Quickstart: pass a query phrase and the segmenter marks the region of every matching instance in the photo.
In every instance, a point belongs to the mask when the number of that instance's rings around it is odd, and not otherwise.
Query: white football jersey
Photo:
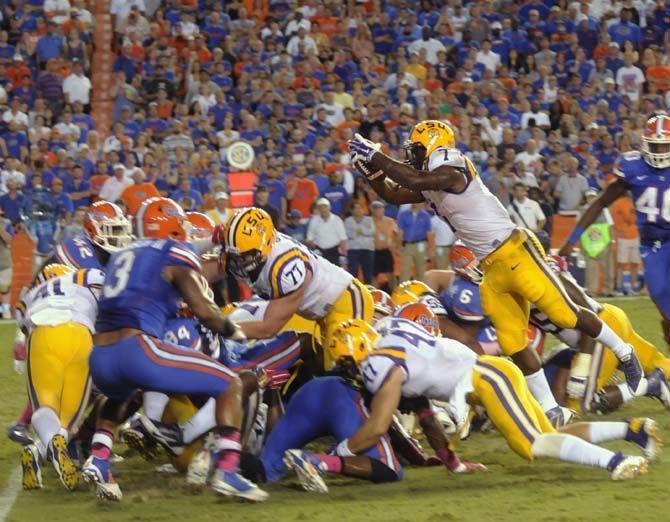
[[[432,152],[428,159],[428,171],[432,171],[442,166],[449,166],[464,169],[468,180],[467,188],[462,193],[453,193],[441,190],[422,191],[422,195],[431,205],[439,216],[448,223],[456,235],[480,260],[492,252],[505,241],[516,227],[510,218],[508,213],[501,203],[482,182],[472,162],[457,149],[442,147]]]
[[[472,390],[472,371],[477,359],[477,354],[456,340],[433,336],[420,326],[406,319],[395,317],[389,317],[380,321],[375,325],[380,335],[375,344],[373,350],[361,364],[361,372],[367,389],[374,394],[382,387],[390,371],[395,367],[399,367],[406,376],[401,390],[404,397],[424,397],[449,402],[456,394],[458,388],[462,394]]]
[[[271,252],[256,281],[251,284],[252,291],[264,299],[276,299],[287,295],[299,289],[305,281],[308,271],[311,275],[311,279],[307,285],[297,313],[308,319],[319,319],[325,316],[333,304],[346,290],[353,281],[353,276],[343,269],[333,264],[314,253],[305,246],[286,235],[278,233]]]
[[[269,302],[255,295],[248,299],[239,303],[228,316],[234,323],[241,323],[253,321],[263,321]]]
[[[83,324],[93,335],[98,311],[98,297],[105,277],[103,271],[96,269],[82,269],[73,274],[68,274],[49,280],[30,290],[23,298],[18,308],[18,315],[19,325],[31,332],[36,326],[55,326],[71,322]]]

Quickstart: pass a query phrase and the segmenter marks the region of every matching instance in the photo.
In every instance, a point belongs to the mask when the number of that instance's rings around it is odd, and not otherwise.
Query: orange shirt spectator
[[[156,187],[150,182],[145,182],[140,180],[140,182],[129,186],[124,190],[121,196],[121,200],[125,203],[128,209],[128,213],[132,216],[136,214],[143,201],[152,197],[158,197],[160,194]]]
[[[94,195],[91,201],[96,201],[99,199],[97,196],[105,182],[110,176],[103,174],[95,174],[90,177],[89,182],[91,186],[91,190]]]
[[[319,195],[318,187],[314,181],[306,177],[306,171],[304,165],[297,165],[298,173],[287,181],[286,189],[287,199],[289,203],[289,210],[298,210],[301,214],[303,218],[308,218],[311,214],[311,210],[315,202]]]
[[[332,38],[336,34],[338,29],[339,19],[335,17],[320,17],[313,20],[315,24],[319,27],[320,31],[326,34],[328,38]]]
[[[666,66],[652,66],[647,68],[645,74],[650,87],[650,92],[652,86],[655,87],[662,92],[670,90],[670,67]]]
[[[168,120],[172,118],[173,114],[174,102],[167,100],[159,101],[157,107],[158,116],[163,119]]]
[[[617,238],[626,239],[634,239],[639,236],[639,232],[637,228],[635,210],[632,199],[628,197],[621,197],[614,202],[610,207],[610,212],[614,222],[614,230]]]
[[[12,65],[6,69],[6,75],[11,81],[14,88],[20,87],[22,80],[24,76],[32,77],[31,71],[29,67],[25,65],[25,63],[22,59],[18,60],[15,58]]]

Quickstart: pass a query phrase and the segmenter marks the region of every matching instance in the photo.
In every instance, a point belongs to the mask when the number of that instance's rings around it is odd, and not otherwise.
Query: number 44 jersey
[[[44,282],[27,292],[17,307],[18,322],[21,329],[30,333],[36,326],[56,326],[70,322],[81,324],[87,328],[91,333],[95,333],[95,323],[98,310],[98,298],[105,275],[100,269],[83,269]]]
[[[643,245],[650,246],[656,241],[663,242],[670,240],[670,168],[664,169],[653,168],[645,162],[640,153],[632,150],[621,155],[614,173],[625,181],[632,193],[637,215],[637,223]]]
[[[170,239],[164,240],[149,239],[136,241],[131,245],[113,254],[108,262],[106,275],[99,304],[99,313],[96,327],[99,333],[126,328],[137,329],[157,338],[163,338],[167,320],[176,316],[179,306],[180,296],[177,288],[163,278],[165,267],[172,266],[186,267],[201,272],[201,267],[199,259],[192,246],[186,243]]]

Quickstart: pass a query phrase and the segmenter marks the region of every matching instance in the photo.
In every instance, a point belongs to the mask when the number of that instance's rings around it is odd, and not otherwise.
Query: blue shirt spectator
[[[414,243],[426,241],[428,233],[432,230],[430,214],[423,208],[422,204],[413,204],[412,208],[400,211],[397,218],[399,229],[402,231],[403,243]]]

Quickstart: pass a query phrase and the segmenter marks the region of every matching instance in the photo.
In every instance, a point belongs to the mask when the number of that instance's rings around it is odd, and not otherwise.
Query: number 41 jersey
[[[127,328],[139,329],[149,335],[159,338],[163,337],[167,320],[176,316],[180,297],[177,289],[163,278],[164,269],[169,266],[181,266],[201,272],[200,260],[190,244],[170,239],[164,240],[137,240],[131,245],[113,254],[108,262],[106,275],[99,304],[99,315],[96,327],[98,332],[103,332]]]
[[[656,241],[664,242],[670,240],[670,168],[662,169],[653,168],[646,163],[639,152],[631,151],[621,155],[614,173],[625,181],[632,193],[636,211],[638,229],[640,233],[642,244],[649,246]]]

